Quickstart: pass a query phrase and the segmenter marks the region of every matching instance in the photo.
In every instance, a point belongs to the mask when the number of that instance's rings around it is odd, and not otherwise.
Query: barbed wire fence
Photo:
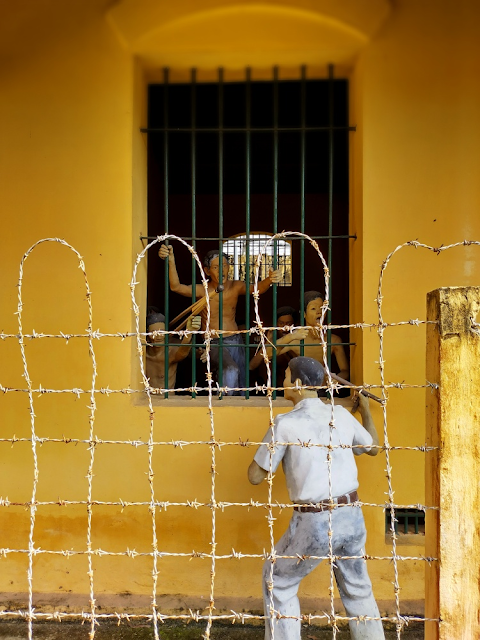
[[[425,512],[439,506],[422,504],[404,505],[395,503],[390,453],[396,449],[426,453],[434,448],[425,446],[394,446],[390,444],[387,419],[388,393],[390,389],[436,389],[436,381],[426,381],[424,385],[401,382],[386,382],[384,352],[385,330],[390,327],[427,324],[426,320],[412,319],[391,323],[385,322],[382,311],[384,273],[392,257],[403,248],[423,249],[439,254],[458,246],[480,245],[478,241],[466,241],[436,248],[414,241],[400,245],[388,255],[381,267],[377,297],[378,323],[358,323],[346,325],[325,325],[324,320],[329,304],[329,270],[317,243],[307,235],[296,232],[281,232],[268,239],[264,249],[281,237],[298,236],[311,243],[322,264],[325,286],[325,296],[318,333],[323,351],[323,362],[326,372],[326,385],[312,389],[327,389],[331,397],[330,443],[326,446],[329,484],[329,499],[332,500],[332,453],[336,447],[331,437],[335,428],[334,392],[343,387],[332,378],[327,359],[327,331],[340,328],[377,330],[379,338],[379,357],[380,385],[366,384],[354,388],[358,390],[381,389],[382,395],[384,445],[378,448],[384,453],[388,488],[386,501],[382,504],[361,501],[341,506],[345,508],[360,506],[376,507],[389,512],[392,553],[386,556],[337,556],[333,549],[332,511],[329,509],[329,553],[324,556],[280,556],[275,549],[275,513],[296,504],[273,501],[274,474],[272,464],[275,445],[306,447],[326,445],[297,442],[280,443],[274,441],[274,412],[272,374],[267,348],[267,332],[279,328],[263,326],[258,307],[258,283],[261,252],[258,256],[254,288],[255,327],[242,331],[258,335],[267,371],[267,385],[247,388],[251,392],[263,393],[268,400],[269,422],[272,432],[267,502],[251,501],[226,502],[217,500],[216,479],[216,451],[223,447],[251,447],[253,452],[260,443],[239,439],[221,441],[217,438],[213,397],[229,390],[246,391],[245,387],[231,389],[217,386],[212,373],[210,354],[212,340],[229,332],[210,329],[210,305],[207,279],[195,249],[181,238],[170,234],[160,236],[146,246],[135,261],[130,288],[135,321],[135,332],[105,333],[93,329],[91,292],[83,259],[79,252],[63,239],[47,238],[34,243],[21,259],[18,286],[18,334],[0,333],[0,340],[18,340],[26,385],[23,389],[0,386],[1,394],[28,394],[31,437],[1,437],[0,443],[30,442],[32,451],[33,475],[31,498],[27,503],[0,497],[0,507],[24,506],[29,512],[29,529],[28,548],[0,548],[0,559],[13,554],[25,554],[28,558],[27,576],[28,606],[24,611],[6,607],[0,611],[0,620],[24,619],[28,626],[28,639],[34,636],[34,622],[44,620],[78,620],[89,625],[89,638],[93,640],[98,625],[104,620],[127,621],[143,620],[151,622],[155,639],[159,638],[159,624],[169,620],[205,622],[204,638],[208,640],[215,621],[245,622],[265,620],[263,615],[233,611],[216,614],[216,560],[251,558],[269,560],[271,569],[269,582],[270,612],[267,620],[273,637],[275,620],[286,616],[275,610],[273,597],[274,565],[278,559],[285,558],[301,562],[309,559],[327,561],[330,574],[329,611],[301,615],[300,620],[309,624],[317,622],[328,623],[335,639],[338,632],[337,623],[355,620],[360,623],[373,618],[362,616],[353,618],[337,614],[334,599],[334,565],[339,560],[362,558],[366,561],[384,561],[393,563],[395,613],[380,619],[395,624],[398,639],[409,622],[439,621],[435,619],[401,614],[399,563],[409,561],[433,563],[438,560],[432,557],[400,555],[397,551],[396,510],[412,508]],[[180,336],[196,335],[202,338],[206,352],[206,385],[181,389],[190,392],[207,391],[210,439],[190,441],[154,439],[161,419],[155,417],[153,396],[175,390],[151,388],[144,363],[144,340],[165,334]],[[138,268],[150,248],[166,240],[179,241],[190,251],[199,268],[206,297],[207,320],[206,329],[201,331],[157,331],[150,333],[140,331],[141,312],[136,293]],[[88,312],[88,325],[85,333],[24,333],[22,324],[24,267],[26,261],[37,247],[46,242],[59,243],[75,254],[84,279]],[[149,557],[152,563],[151,609],[149,613],[106,611],[97,609],[94,576],[95,559],[104,556],[132,558]],[[158,501],[154,485],[154,455],[158,447],[185,447],[202,444],[210,449],[211,488],[209,502],[187,500],[175,502]],[[34,387],[29,372],[25,341],[41,339],[63,340],[84,339],[88,342],[92,371],[90,389],[74,388],[69,389]],[[41,556],[86,556],[88,564],[89,609],[76,612],[57,609],[52,612],[36,611],[34,599],[34,558]],[[98,447],[112,444],[148,448],[148,478],[150,497],[149,501],[101,501],[94,498],[95,453]],[[89,453],[86,500],[37,500],[39,473],[37,448],[47,442],[85,445]],[[209,605],[203,612],[192,610],[180,614],[162,613],[157,600],[159,581],[158,561],[164,557],[202,558],[210,561]],[[94,506],[147,507],[151,516],[152,552],[138,552],[134,550],[114,551],[95,547],[92,534]],[[149,415],[149,440],[118,440],[98,438],[95,433],[96,399],[99,395],[139,394],[146,395]],[[211,510],[211,552],[166,552],[159,544],[156,517],[157,512],[170,506],[179,506],[194,510],[203,507]],[[35,396],[45,394],[68,394],[89,397],[89,434],[87,439],[43,437],[36,434]],[[233,550],[230,554],[217,554],[216,513],[229,507],[266,509],[270,548],[262,553],[244,553]],[[44,549],[36,545],[36,518],[39,508],[53,506],[76,505],[84,507],[88,516],[85,549]],[[95,343],[103,338],[134,339],[143,389],[97,387],[97,361],[95,355]],[[291,332],[301,327],[290,327]]]

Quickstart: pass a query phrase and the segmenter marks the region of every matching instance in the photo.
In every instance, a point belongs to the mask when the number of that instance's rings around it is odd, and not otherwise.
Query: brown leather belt
[[[331,500],[325,500],[315,504],[318,506],[295,506],[294,510],[301,513],[315,513],[324,511],[330,509],[334,509],[337,505],[342,504],[349,504],[358,501],[359,499],[357,491],[354,491],[335,498]]]

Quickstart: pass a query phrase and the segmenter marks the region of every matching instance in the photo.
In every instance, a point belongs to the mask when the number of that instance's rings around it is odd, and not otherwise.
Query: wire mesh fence
[[[255,325],[242,332],[257,335],[268,374],[267,385],[248,388],[264,395],[268,402],[268,420],[271,432],[266,478],[268,489],[266,501],[247,500],[227,501],[219,499],[217,455],[223,448],[249,447],[252,452],[263,442],[250,441],[238,433],[228,440],[220,439],[217,430],[214,396],[229,391],[215,382],[211,366],[211,343],[222,332],[210,329],[210,305],[207,280],[201,263],[193,247],[179,237],[166,234],[149,243],[136,258],[130,287],[136,330],[119,333],[104,333],[94,328],[92,317],[92,296],[83,259],[76,249],[62,239],[48,238],[35,243],[22,257],[18,285],[18,333],[0,333],[1,341],[17,341],[20,350],[25,386],[16,388],[0,385],[2,395],[26,394],[29,403],[30,436],[9,435],[13,425],[4,423],[0,442],[5,448],[23,442],[30,445],[33,475],[30,498],[23,500],[5,496],[0,499],[0,507],[5,510],[21,506],[29,511],[28,545],[22,549],[0,546],[0,558],[21,555],[27,557],[26,576],[28,606],[23,609],[5,605],[0,612],[0,620],[24,619],[28,627],[28,638],[34,637],[35,622],[45,620],[79,620],[89,625],[89,637],[94,638],[98,624],[105,620],[142,620],[151,622],[155,638],[159,638],[159,624],[167,620],[204,622],[204,637],[208,639],[215,621],[247,622],[264,620],[274,638],[278,620],[292,618],[311,624],[324,623],[330,625],[333,639],[337,636],[340,623],[350,621],[362,625],[373,617],[362,614],[354,616],[339,614],[334,595],[335,571],[339,562],[350,560],[391,563],[393,570],[392,594],[396,610],[390,615],[377,617],[396,625],[398,639],[409,622],[426,620],[423,616],[405,614],[401,607],[399,566],[404,562],[435,563],[437,558],[402,554],[398,550],[397,514],[411,510],[423,514],[439,505],[415,504],[397,504],[391,458],[393,450],[417,451],[421,456],[432,449],[425,445],[403,446],[391,444],[388,420],[389,391],[393,389],[437,389],[436,381],[414,384],[403,381],[387,382],[385,375],[384,342],[387,329],[397,326],[415,327],[426,324],[426,320],[408,319],[387,324],[382,314],[384,273],[391,259],[401,249],[425,250],[439,254],[453,247],[480,244],[474,240],[435,248],[413,241],[401,245],[388,255],[381,267],[377,298],[378,322],[341,325],[346,327],[377,332],[379,339],[379,358],[380,384],[352,385],[355,390],[380,391],[383,419],[383,445],[376,445],[384,457],[387,488],[385,503],[362,502],[358,498],[345,505],[336,504],[332,492],[332,473],[335,449],[354,447],[336,442],[335,391],[342,387],[330,374],[327,355],[327,332],[338,328],[325,322],[329,301],[329,269],[315,240],[296,232],[283,232],[268,238],[258,254],[254,282]],[[323,274],[325,293],[317,334],[323,349],[323,360],[326,376],[324,385],[304,387],[310,390],[326,389],[331,395],[330,436],[327,444],[296,441],[282,442],[276,441],[272,376],[267,332],[277,327],[264,326],[258,310],[258,285],[261,260],[276,239],[287,240],[293,236],[303,236],[317,252]],[[151,387],[145,368],[144,351],[145,340],[166,334],[182,337],[194,333],[205,345],[207,372],[203,389],[208,395],[209,437],[192,440],[162,440],[161,408],[153,402],[155,396],[169,390]],[[305,448],[319,447],[325,450],[328,480],[328,551],[321,555],[299,553],[284,555],[275,548],[280,533],[275,525],[279,512],[300,505],[291,502],[281,503],[274,499],[273,488],[277,481],[273,466],[274,451],[281,446]],[[152,335],[142,331],[141,303],[137,298],[138,270],[149,249],[166,240],[179,242],[189,250],[197,263],[205,292],[207,316],[206,327],[197,331],[156,331]],[[24,271],[25,262],[39,245],[46,242],[59,243],[74,254],[84,279],[88,324],[85,333],[25,333],[22,324]],[[87,342],[91,366],[90,388],[47,388],[33,384],[25,346],[29,341],[60,341],[81,340]],[[96,563],[103,557],[142,558],[150,563],[151,600],[149,612],[106,610],[97,606]],[[291,560],[297,563],[324,561],[329,568],[328,610],[292,616],[276,608],[274,598],[274,569],[279,560]],[[143,448],[148,452],[147,463],[142,472],[148,477],[149,499],[98,500],[95,495],[96,456],[99,449],[112,446]],[[194,445],[208,449],[209,498],[198,501],[187,496],[177,501],[160,500],[154,479],[155,457],[161,449],[185,451]],[[50,612],[36,610],[35,595],[41,585],[36,581],[35,560],[43,557],[46,564],[55,556],[64,558],[85,557],[90,607],[76,613],[58,605]],[[265,561],[268,572],[266,587],[268,594],[265,616],[248,610],[218,612],[216,606],[219,590],[216,580],[217,563],[227,559]],[[380,509],[387,513],[391,555],[340,555],[334,546],[335,532],[333,517],[336,510],[356,508],[361,506]],[[56,500],[39,500],[38,485],[43,470],[38,457],[39,448],[48,443],[77,446],[88,455],[86,493],[81,499],[65,496]],[[188,612],[164,613],[157,599],[162,590],[159,563],[167,558],[180,559],[200,558],[208,563],[208,604],[203,611],[188,607]],[[151,550],[100,548],[95,542],[94,523],[98,507],[126,509],[132,507],[149,509]],[[149,422],[148,437],[127,439],[99,438],[96,434],[97,401],[99,396],[145,396]],[[231,553],[218,553],[217,515],[230,508],[266,510],[269,546],[261,553],[248,553],[232,549]],[[88,433],[86,437],[40,435],[35,410],[39,396],[64,394],[88,400]],[[162,548],[162,534],[157,515],[170,507],[187,508],[194,520],[200,509],[210,511],[210,550],[174,552]],[[111,388],[98,385],[97,344],[107,338],[134,342],[142,384],[138,387]],[[85,541],[83,548],[42,548],[37,544],[39,515],[43,508],[57,506],[63,510],[72,504],[84,509],[86,514]],[[310,506],[324,507],[324,501]]]

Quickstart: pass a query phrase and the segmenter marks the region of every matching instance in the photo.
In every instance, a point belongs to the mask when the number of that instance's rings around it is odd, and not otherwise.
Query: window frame
[[[269,234],[278,232],[278,88],[279,80],[277,67],[273,69],[274,103],[273,130],[275,134],[274,143],[274,158],[276,179],[273,188],[274,203],[273,228],[272,232],[264,232]],[[223,243],[229,240],[223,237],[223,167],[220,161],[219,172],[219,215],[218,219],[219,229],[218,237],[220,257],[223,253]],[[224,81],[223,70],[218,71],[219,101],[219,155],[223,157],[223,135],[227,128],[223,127],[223,113],[222,90]],[[301,223],[301,232],[305,231],[305,186],[304,182],[305,162],[305,133],[307,129],[303,115],[302,117],[302,171],[303,177],[301,197],[302,202]],[[328,245],[328,268],[331,273],[332,242],[335,237],[357,238],[352,234],[334,236],[332,224],[332,190],[329,186],[329,222]],[[165,173],[164,223],[165,231],[169,231],[168,169]],[[302,268],[300,276],[300,309],[304,307],[304,242],[300,242],[300,247]],[[197,244],[195,206],[195,198],[192,198],[192,237],[183,239],[191,241],[193,248],[197,250]],[[249,228],[250,218],[249,204],[250,192],[250,182],[247,178],[246,193],[247,209],[245,233],[237,234],[248,237],[251,232]],[[169,314],[169,306],[168,265],[165,267],[165,307],[166,325],[168,328]],[[246,134],[247,142],[247,150],[250,149],[252,132],[249,113],[247,108]],[[195,128],[195,118],[194,107],[192,107],[192,120],[190,130],[192,137],[192,149],[195,150],[195,135],[199,130]],[[333,121],[332,104],[330,104],[329,145],[333,145],[333,132],[335,128]],[[300,77],[303,96],[306,79],[306,68],[302,66]],[[168,96],[169,72],[165,68],[164,73],[165,96]],[[168,105],[165,97],[165,111],[164,132],[168,133]],[[251,72],[247,68],[245,81],[249,92],[252,83]],[[196,80],[196,70],[191,70],[191,88],[195,92]],[[277,309],[277,285],[273,285],[273,309]],[[192,194],[195,189],[195,162],[192,160]],[[164,135],[164,156],[168,158],[168,135]],[[331,87],[334,78],[331,64],[328,71],[328,79]],[[247,151],[247,176],[250,172],[251,154]],[[195,265],[192,261],[192,285],[196,284]],[[333,179],[333,165],[330,160],[329,181],[330,186]],[[250,308],[249,296],[246,296],[246,314],[248,319]],[[165,379],[168,379],[168,356],[165,360]],[[355,127],[351,127],[348,123],[342,128],[348,131],[354,131]],[[331,328],[327,332],[327,342],[331,345]],[[327,313],[327,323],[331,325],[331,309]],[[152,133],[153,129],[146,127],[141,132]],[[192,377],[195,373],[195,362],[192,358]],[[222,320],[222,309],[220,309],[219,322],[221,328]],[[247,337],[246,351],[248,351],[251,346]],[[249,375],[247,367],[247,379],[245,385],[249,386]],[[166,336],[166,348],[168,352],[168,336]],[[153,236],[142,236],[142,239],[149,239]],[[191,348],[196,346],[195,336]],[[247,276],[246,281],[247,288],[250,283]],[[222,377],[221,365],[218,377]],[[250,398],[248,390],[244,398]],[[195,292],[191,300],[195,303]],[[220,334],[220,346],[222,346],[222,338]],[[223,263],[220,259],[221,273]],[[275,367],[275,356],[272,363]],[[352,345],[350,341],[344,345]],[[277,397],[274,391],[273,398]],[[300,323],[304,324],[302,317]],[[169,395],[167,391],[165,398]]]

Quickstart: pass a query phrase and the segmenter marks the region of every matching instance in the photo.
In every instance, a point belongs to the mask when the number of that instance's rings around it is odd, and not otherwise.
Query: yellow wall
[[[375,304],[379,266],[390,251],[403,242],[417,239],[434,247],[480,237],[480,190],[478,185],[480,125],[475,115],[480,105],[480,88],[475,80],[480,69],[479,49],[474,27],[480,16],[479,6],[472,2],[442,3],[432,15],[434,3],[401,2],[383,30],[361,56],[363,129],[363,319],[368,322],[377,320]],[[480,277],[478,247],[461,247],[440,255],[408,246],[392,258],[384,277],[384,320],[388,322],[425,317],[426,292],[441,286],[477,284]],[[425,332],[423,328],[397,327],[387,329],[385,339],[386,380],[422,384],[425,380]],[[420,444],[424,442],[424,390],[406,392],[396,390],[391,392],[389,411],[391,443]],[[417,473],[404,473],[405,466],[421,470],[422,456],[400,452],[392,457],[397,500],[411,502],[417,492]],[[370,381],[380,380],[374,355],[378,340],[374,333],[364,332],[364,376]]]
[[[352,148],[352,230],[359,236],[352,248],[352,322],[377,322],[376,299],[380,265],[390,251],[410,238],[437,245],[480,237],[478,167],[480,89],[478,85],[480,58],[475,29],[480,13],[476,0],[442,3],[432,0],[367,1],[344,4],[345,14],[333,14],[330,2],[265,3],[240,10],[231,2],[206,2],[203,14],[191,16],[193,3],[177,8],[171,3],[83,1],[32,0],[30,13],[9,5],[10,18],[0,28],[0,83],[2,254],[1,327],[5,333],[16,333],[18,263],[24,251],[41,237],[63,237],[84,255],[94,304],[93,327],[105,332],[129,331],[133,326],[129,285],[133,258],[142,247],[137,237],[146,232],[145,141],[138,128],[145,123],[145,84],[157,66],[168,62],[179,75],[197,63],[205,77],[220,63],[232,75],[249,62],[259,76],[274,62],[288,75],[299,62],[318,69],[327,61],[338,63],[351,80]],[[82,278],[73,254],[57,244],[43,244],[26,260],[23,321],[25,331],[83,333],[88,323]],[[439,256],[414,248],[403,249],[388,266],[384,282],[384,318],[388,322],[425,317],[425,293],[438,286],[479,284],[477,248],[460,248]],[[156,497],[161,501],[210,500],[210,449],[204,444],[178,449],[165,444],[154,453]],[[149,501],[146,446],[97,445],[93,486],[95,501]],[[74,339],[69,342],[39,340],[26,343],[30,374],[35,386],[59,388],[88,387],[91,376],[87,345]],[[86,499],[88,458],[85,444],[48,444],[40,447],[38,500]],[[150,518],[147,507],[94,506],[93,548],[151,551]],[[173,552],[210,551],[211,514],[208,508],[171,507],[157,516],[160,550]],[[230,507],[217,513],[217,553],[259,553],[269,545],[264,510]],[[66,394],[34,397],[38,436],[88,438],[88,397]],[[425,334],[423,327],[387,328],[385,346],[385,380],[424,384]],[[148,439],[148,407],[125,394],[99,397],[94,434],[111,440]],[[34,590],[46,593],[72,592],[61,604],[87,602],[86,557],[37,556],[34,563]],[[44,549],[86,549],[86,519],[84,506],[39,507],[34,541]],[[150,594],[151,560],[94,557],[95,581],[99,604],[110,593]],[[208,599],[210,565],[208,559],[161,558],[158,593],[182,595],[183,607]],[[424,389],[389,392],[388,431],[391,445],[413,446],[424,444]],[[254,450],[230,446],[217,451],[217,501],[265,500],[266,488],[247,485],[245,472]],[[140,384],[133,343],[111,338],[95,342],[100,387],[121,388]],[[258,606],[260,595],[260,559],[218,560],[215,595]],[[31,443],[0,443],[0,493],[14,503],[30,500],[32,483]],[[156,406],[156,439],[205,441],[210,435],[206,407]],[[261,439],[268,425],[268,409],[225,406],[215,412],[216,435],[219,440]],[[396,451],[391,453],[396,501],[403,504],[423,502],[423,453]],[[2,437],[30,437],[30,418],[26,393],[1,394]],[[355,331],[354,380],[378,384],[378,337],[375,331]],[[22,506],[1,507],[1,548],[28,548],[29,513]],[[359,461],[362,500],[383,504],[386,498],[385,457]],[[19,350],[16,340],[1,341],[0,382],[4,387],[24,388]],[[11,554],[1,560],[0,591],[26,593],[26,554]],[[392,546],[385,543],[382,510],[366,507],[369,554],[388,557]],[[400,562],[401,598],[423,599],[423,562]],[[393,566],[387,561],[372,561],[370,570],[378,600],[393,600]],[[325,567],[301,585],[305,597],[326,593],[327,571]],[[235,30],[234,16],[255,22],[257,41]],[[233,35],[214,44],[204,35],[223,24]],[[138,302],[145,300],[145,264],[139,271]],[[290,515],[283,510],[275,526],[277,539]],[[280,476],[274,495],[287,500]],[[422,555],[423,547],[406,547],[410,556]],[[316,29],[330,38],[315,38]],[[384,422],[376,407],[377,423]]]

